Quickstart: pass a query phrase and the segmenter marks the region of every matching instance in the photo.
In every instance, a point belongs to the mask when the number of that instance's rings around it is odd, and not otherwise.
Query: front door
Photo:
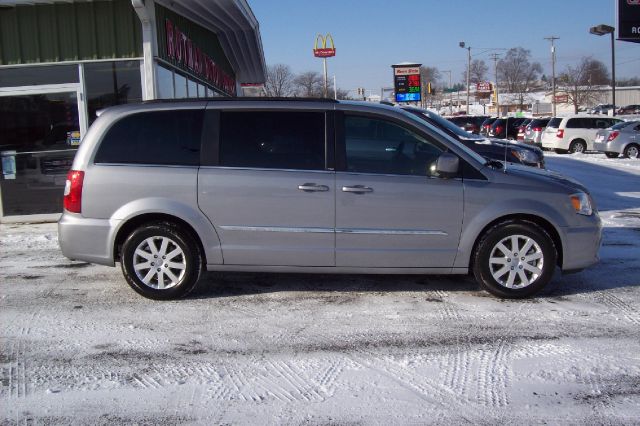
[[[70,168],[81,138],[81,121],[79,115],[79,88],[75,85],[61,85],[55,88],[49,86],[44,88],[33,87],[12,91],[5,88],[0,93],[0,151],[2,170],[0,185],[2,211],[5,216],[56,213],[62,212],[62,201],[67,172]]]
[[[214,225],[219,235],[225,264],[233,265],[304,266],[334,266],[335,173],[326,169],[325,146],[325,111],[224,111],[219,114],[220,134],[217,166],[201,166],[198,183],[199,206]]]
[[[344,141],[338,143],[338,150],[342,150],[346,163],[345,170],[336,174],[336,266],[373,267],[422,267],[445,268],[452,267],[458,246],[462,222],[463,206],[463,184],[461,179],[442,179],[434,176],[435,162],[444,149],[442,145],[416,133],[400,124],[371,116],[346,115],[344,119]]]

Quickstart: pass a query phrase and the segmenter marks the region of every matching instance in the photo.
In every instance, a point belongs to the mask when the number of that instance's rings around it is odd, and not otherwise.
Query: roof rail
[[[292,97],[213,97],[211,98],[193,98],[171,99],[157,99],[144,101],[141,103],[161,103],[184,102],[200,102],[204,101],[209,102],[228,102],[232,101],[236,102],[257,101],[271,101],[294,102],[313,102],[336,103],[340,103],[336,100],[331,98]]]

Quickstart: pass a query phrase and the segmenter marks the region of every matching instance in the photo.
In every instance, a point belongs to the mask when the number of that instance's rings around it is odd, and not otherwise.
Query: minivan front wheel
[[[191,235],[178,227],[168,223],[152,223],[140,227],[133,231],[125,241],[122,247],[121,258],[121,264],[124,276],[130,286],[137,292],[147,298],[159,300],[176,299],[184,296],[194,289],[200,277],[203,267],[202,258],[198,244]]]
[[[495,295],[505,298],[521,298],[530,296],[540,291],[551,279],[556,265],[557,253],[553,241],[546,231],[533,222],[523,222],[509,221],[494,226],[485,233],[478,244],[474,256],[473,272],[476,279],[483,288]]]

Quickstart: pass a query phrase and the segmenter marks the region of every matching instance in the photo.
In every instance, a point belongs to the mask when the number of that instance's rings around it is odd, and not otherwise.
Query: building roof
[[[154,0],[159,4],[173,10],[188,19],[213,32],[217,35],[227,57],[236,74],[236,80],[240,83],[264,83],[266,79],[266,67],[258,21],[246,0]],[[2,0],[2,6],[8,6],[65,3],[83,3],[92,0]],[[131,0],[132,3],[138,3],[138,0]]]

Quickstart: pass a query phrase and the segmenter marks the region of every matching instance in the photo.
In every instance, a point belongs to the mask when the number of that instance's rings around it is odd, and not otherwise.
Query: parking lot
[[[126,285],[119,269],[69,261],[58,251],[56,224],[0,225],[0,302],[2,386],[0,392],[0,415],[5,424],[77,423],[81,424],[156,423],[279,423],[459,423],[502,424],[508,423],[639,424],[640,396],[640,160],[606,158],[603,154],[547,155],[547,167],[578,179],[591,190],[605,224],[600,264],[576,275],[556,276],[550,288],[533,300],[503,301],[478,290],[471,278],[419,276],[208,274],[205,287],[185,301],[155,302],[141,298]]]

